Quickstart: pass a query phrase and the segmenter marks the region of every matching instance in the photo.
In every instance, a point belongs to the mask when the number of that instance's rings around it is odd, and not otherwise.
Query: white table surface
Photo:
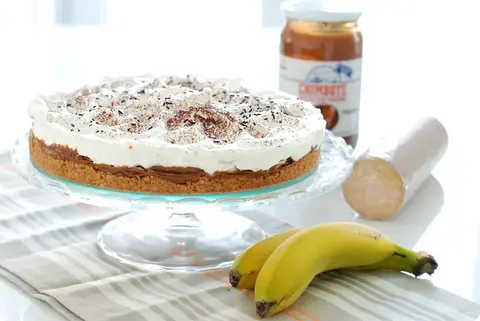
[[[401,244],[431,252],[439,261],[440,267],[431,279],[434,284],[466,298],[480,303],[480,220],[477,183],[480,179],[475,153],[478,145],[476,126],[478,122],[480,58],[476,20],[478,1],[468,0],[454,2],[428,0],[395,2],[366,0],[362,22],[365,38],[360,150],[366,147],[373,137],[386,133],[393,127],[401,128],[404,122],[424,114],[432,114],[443,122],[450,136],[450,148],[434,171],[434,175],[420,192],[401,213],[389,222],[368,222],[384,231]],[[210,75],[242,76],[251,84],[272,88],[276,87],[277,77],[278,28],[262,28],[260,5],[253,1],[243,1],[244,5],[225,5],[226,1],[203,0],[214,5],[217,11],[204,10],[202,15],[195,14],[203,8],[198,1],[186,1],[191,9],[187,12],[175,9],[182,13],[182,22],[162,14],[162,22],[154,21],[155,13],[137,21],[126,15],[118,21],[136,28],[116,26],[60,29],[52,27],[13,26],[15,32],[2,27],[0,33],[3,40],[0,62],[0,90],[3,100],[2,106],[5,117],[0,117],[0,148],[7,149],[25,122],[25,104],[34,93],[69,88],[106,75],[149,72],[194,72]],[[291,205],[276,210],[279,216],[295,225],[307,225],[327,221],[356,219],[337,190],[307,202]],[[6,281],[0,278],[0,319],[7,321],[32,320],[63,320],[42,303],[31,299]],[[227,17],[219,15],[218,10],[229,13]]]

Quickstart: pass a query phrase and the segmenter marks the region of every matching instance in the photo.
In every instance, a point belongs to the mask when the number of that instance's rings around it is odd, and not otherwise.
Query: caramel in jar
[[[362,60],[362,34],[357,24],[360,13],[356,12],[329,12],[321,10],[318,1],[307,0],[285,1],[282,7],[287,20],[281,35],[280,62],[280,90],[310,102],[320,109],[327,123],[327,128],[337,135],[343,137],[347,143],[355,147],[358,139]]]

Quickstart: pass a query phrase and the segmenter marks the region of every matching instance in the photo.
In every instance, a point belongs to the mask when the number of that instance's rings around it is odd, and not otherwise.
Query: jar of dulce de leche
[[[358,139],[359,115],[362,66],[362,34],[356,22],[362,14],[358,12],[339,12],[325,11],[321,6],[321,1],[307,0],[287,0],[282,5],[282,10],[286,18],[286,23],[281,35],[279,89],[282,91],[314,104],[322,113],[327,123],[327,128],[335,134],[344,138],[348,144],[355,147]]]

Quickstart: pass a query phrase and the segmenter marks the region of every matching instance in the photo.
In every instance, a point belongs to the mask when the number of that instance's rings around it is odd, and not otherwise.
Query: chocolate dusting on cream
[[[84,87],[71,93],[58,94],[43,98],[48,107],[48,121],[57,123],[80,135],[90,134],[106,138],[120,138],[147,139],[174,144],[190,144],[201,143],[205,145],[231,144],[238,140],[243,142],[258,141],[254,144],[264,146],[281,145],[287,139],[305,126],[301,120],[310,105],[290,96],[277,94],[270,92],[258,92],[240,86],[229,80],[203,80],[188,74],[186,77],[158,77],[150,76],[112,79],[102,82],[98,85]]]
[[[167,129],[176,129],[183,126],[190,126],[198,124],[201,124],[206,135],[217,142],[224,141],[230,141],[238,135],[240,131],[240,127],[233,117],[228,113],[222,113],[217,111],[211,110],[209,105],[202,108],[200,107],[192,107],[185,111],[180,111],[172,118],[167,121]]]
[[[211,176],[216,172],[234,172],[238,170],[268,171],[289,158],[296,161],[308,154],[315,145],[321,144],[325,129],[325,122],[320,112],[312,104],[283,93],[243,88],[238,81],[225,79],[203,79],[189,75],[185,77],[142,75],[142,76],[110,78],[91,86],[85,86],[75,91],[37,97],[29,103],[28,112],[33,121],[32,132],[48,145],[61,145],[76,151],[96,164],[108,164],[114,167],[151,168],[160,165],[164,167],[197,168]]]

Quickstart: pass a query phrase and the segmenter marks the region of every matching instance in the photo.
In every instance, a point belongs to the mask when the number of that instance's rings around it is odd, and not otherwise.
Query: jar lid
[[[321,0],[287,0],[282,3],[282,10],[287,18],[307,21],[322,22],[340,22],[355,21],[359,19],[361,15],[361,12],[351,11],[344,11],[326,10]]]

